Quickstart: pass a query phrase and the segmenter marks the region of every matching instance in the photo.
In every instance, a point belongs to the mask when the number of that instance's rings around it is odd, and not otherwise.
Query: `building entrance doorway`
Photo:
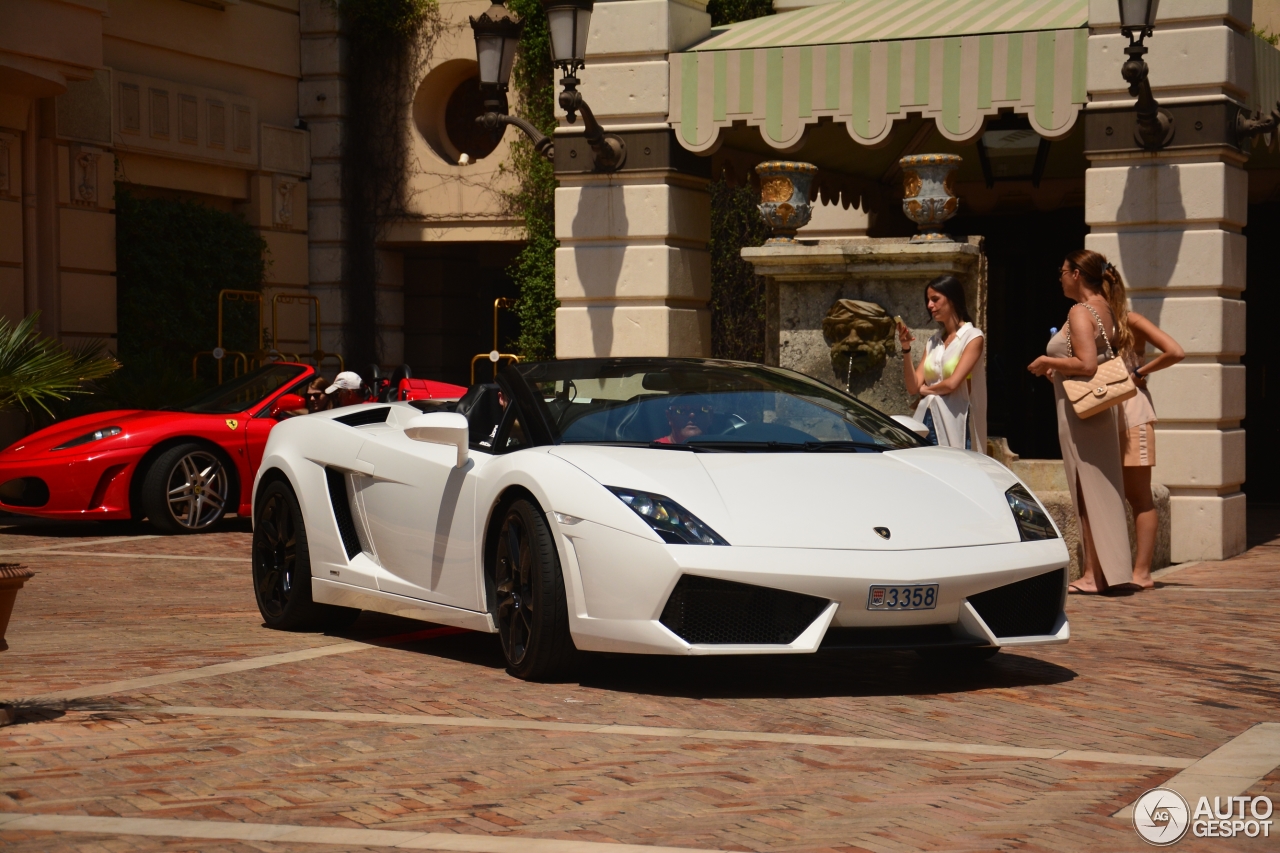
[[[1053,389],[1048,381],[1028,373],[1026,365],[1044,353],[1053,328],[1062,326],[1071,304],[1062,294],[1056,275],[1067,252],[1083,247],[1087,229],[1082,208],[1066,208],[1054,211],[982,216],[957,216],[947,228],[954,235],[984,235],[989,285],[987,342],[988,364],[988,434],[1007,438],[1011,449],[1024,458],[1061,458]]]
[[[1242,488],[1251,503],[1280,503],[1280,454],[1276,449],[1277,424],[1280,420],[1280,351],[1268,342],[1275,333],[1275,318],[1280,315],[1280,292],[1275,281],[1274,253],[1280,233],[1280,203],[1250,205],[1245,235],[1248,239],[1246,289],[1242,295],[1246,303],[1246,354],[1242,360],[1246,367],[1246,417],[1242,423],[1246,431],[1246,481]]]

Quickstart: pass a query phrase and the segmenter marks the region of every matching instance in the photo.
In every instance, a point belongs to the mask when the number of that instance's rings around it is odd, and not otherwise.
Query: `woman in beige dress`
[[[1119,438],[1118,406],[1113,406],[1086,419],[1079,418],[1066,398],[1062,384],[1064,377],[1087,379],[1095,375],[1100,360],[1105,361],[1132,346],[1132,335],[1125,322],[1127,311],[1123,280],[1103,255],[1089,250],[1078,250],[1068,255],[1059,273],[1064,295],[1078,303],[1070,309],[1066,325],[1050,341],[1045,354],[1028,365],[1033,374],[1050,378],[1054,383],[1061,449],[1068,483],[1080,524],[1084,558],[1083,576],[1068,588],[1077,594],[1095,594],[1108,590],[1133,591],[1131,555],[1123,493],[1124,485]]]
[[[1134,513],[1136,537],[1136,551],[1133,570],[1133,583],[1147,590],[1154,587],[1151,571],[1158,525],[1158,519],[1151,492],[1152,469],[1156,461],[1155,432],[1156,412],[1146,387],[1147,375],[1175,364],[1184,359],[1184,352],[1175,340],[1142,315],[1129,311],[1126,321],[1133,335],[1133,345],[1122,354],[1139,393],[1120,404],[1119,428],[1125,495]],[[1160,350],[1160,354],[1149,362],[1144,361],[1148,343]]]

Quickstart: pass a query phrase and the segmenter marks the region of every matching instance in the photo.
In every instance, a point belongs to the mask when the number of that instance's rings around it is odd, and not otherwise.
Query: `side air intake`
[[[325,468],[329,493],[335,518],[342,542],[348,559],[352,558],[362,550],[357,533],[346,488],[345,477],[341,471],[333,468]]]
[[[790,644],[822,613],[829,603],[826,599],[787,591],[685,574],[677,583],[664,608],[660,622],[687,642],[694,644]]]
[[[1063,605],[1065,569],[1059,569],[969,596],[968,600],[997,638],[1046,635],[1052,633]]]

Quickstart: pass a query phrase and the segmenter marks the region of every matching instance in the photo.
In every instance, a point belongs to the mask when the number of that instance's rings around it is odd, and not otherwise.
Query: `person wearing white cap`
[[[356,372],[344,371],[337,374],[334,381],[325,391],[326,395],[336,395],[334,407],[341,407],[359,404],[365,402],[361,378]]]

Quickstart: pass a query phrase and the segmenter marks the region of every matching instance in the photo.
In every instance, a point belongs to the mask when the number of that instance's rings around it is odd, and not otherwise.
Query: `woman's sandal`
[[[1095,589],[1091,590],[1078,587],[1074,582],[1068,585],[1068,593],[1076,595],[1097,595],[1100,593]]]

